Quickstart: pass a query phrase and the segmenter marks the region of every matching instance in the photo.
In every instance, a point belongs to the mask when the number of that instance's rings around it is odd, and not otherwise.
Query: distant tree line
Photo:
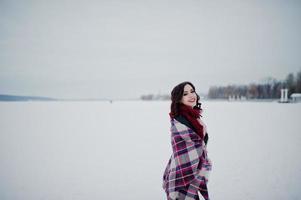
[[[164,94],[163,95],[159,94],[156,95],[152,94],[148,94],[146,95],[141,95],[140,99],[143,100],[170,100],[170,95]]]
[[[252,83],[248,85],[232,85],[217,87],[219,86],[214,86],[209,88],[208,94],[208,98],[215,99],[217,98],[222,99],[227,99],[234,96],[237,97],[244,97],[247,99],[271,99],[280,98],[281,94],[281,88],[288,88],[288,97],[293,93],[301,93],[301,70],[295,75],[292,73],[288,74],[284,81],[279,81],[273,78],[268,78],[260,84]]]

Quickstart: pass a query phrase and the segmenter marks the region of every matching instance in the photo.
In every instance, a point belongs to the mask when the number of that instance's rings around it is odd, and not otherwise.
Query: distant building
[[[281,97],[279,101],[279,103],[288,103],[289,102],[288,97],[288,90],[286,87],[285,89],[281,89]]]
[[[228,97],[228,101],[243,101],[247,100],[246,96],[240,95],[229,95]]]
[[[301,93],[294,93],[290,95],[290,99],[291,98],[293,102],[301,102]]]

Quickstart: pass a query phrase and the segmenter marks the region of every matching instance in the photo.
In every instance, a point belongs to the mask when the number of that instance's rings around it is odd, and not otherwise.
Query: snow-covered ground
[[[111,200],[153,200],[166,199],[162,186],[162,176],[171,152],[169,126],[169,102],[116,101],[112,103],[106,102],[0,102],[0,200],[92,200],[96,199]],[[209,136],[208,153],[213,163],[213,168],[208,185],[210,194],[212,200],[260,200],[264,199],[283,200],[294,200],[301,199],[301,155],[301,104],[280,104],[276,102],[242,102],[204,101],[202,105],[204,109],[203,120],[207,125]]]

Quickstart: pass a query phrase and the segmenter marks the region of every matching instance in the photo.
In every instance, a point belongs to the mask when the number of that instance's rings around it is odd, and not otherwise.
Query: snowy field
[[[169,126],[169,102],[152,102],[119,101],[111,103],[107,102],[0,102],[0,200],[7,200],[129,200],[161,200],[166,199],[162,186],[162,176],[171,152]],[[207,126],[209,135],[208,154],[213,163],[213,169],[211,173],[208,188],[212,200],[301,200],[301,103],[293,104],[280,104],[276,102],[239,102],[205,101],[201,103],[204,109],[203,119]]]

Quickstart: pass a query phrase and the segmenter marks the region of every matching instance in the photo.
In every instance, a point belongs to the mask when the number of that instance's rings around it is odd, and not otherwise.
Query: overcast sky
[[[138,98],[141,94],[156,93],[169,93],[174,86],[183,81],[191,81],[200,93],[207,93],[210,86],[217,85],[223,86],[229,84],[247,84],[253,82],[258,82],[267,77],[273,77],[281,81],[290,72],[295,73],[301,69],[301,1],[284,0],[280,1],[238,1],[162,0],[120,0],[74,1],[59,0],[43,1],[30,1],[0,0],[0,94],[35,95],[62,98]]]

